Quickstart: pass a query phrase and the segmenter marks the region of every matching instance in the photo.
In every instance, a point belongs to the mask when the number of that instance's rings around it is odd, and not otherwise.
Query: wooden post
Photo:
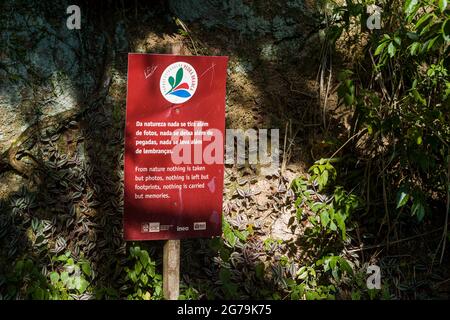
[[[180,240],[167,240],[164,245],[163,250],[163,294],[165,299],[170,300],[178,300],[179,294],[180,270]],[[182,44],[173,44],[170,50],[172,54],[181,54]]]
[[[163,252],[163,290],[164,298],[168,300],[177,300],[179,295],[180,266],[180,240],[167,240],[164,245]]]

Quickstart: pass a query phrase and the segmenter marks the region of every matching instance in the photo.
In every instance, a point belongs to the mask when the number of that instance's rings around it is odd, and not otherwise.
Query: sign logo
[[[195,93],[198,83],[198,78],[195,69],[189,64],[185,62],[175,62],[167,67],[161,75],[160,84],[160,89],[161,93],[166,100],[172,103],[177,104],[183,103],[189,100]]]

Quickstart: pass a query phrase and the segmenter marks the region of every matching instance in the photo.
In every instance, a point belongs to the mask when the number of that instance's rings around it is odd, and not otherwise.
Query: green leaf
[[[338,213],[335,215],[335,219],[337,223],[339,228],[341,231],[342,238],[345,240],[346,238],[346,229],[345,220],[345,216],[340,213]]]
[[[76,290],[80,290],[81,284],[81,278],[80,276],[76,276],[75,278],[74,276],[74,282],[73,280],[74,287]]]
[[[414,10],[418,4],[419,1],[417,0],[407,0],[405,3],[405,9],[404,9],[407,16],[409,16]]]
[[[425,23],[430,21],[429,20],[435,17],[435,15],[430,13],[428,13],[424,15],[416,22],[415,27],[418,30],[422,30],[421,32],[423,32],[423,30],[422,29],[426,27],[428,24]]]
[[[325,227],[327,226],[330,220],[329,214],[327,210],[323,210],[320,215],[321,221],[322,226]]]
[[[397,209],[405,205],[407,202],[409,198],[409,195],[404,188],[402,188],[398,191],[396,201],[397,205],[396,207]]]
[[[420,223],[422,221],[425,215],[425,208],[421,201],[414,201],[411,210],[412,215],[416,216],[416,217]]]
[[[58,261],[62,261],[63,262],[67,261],[68,257],[65,253],[64,255],[62,255],[58,256],[56,260]]]
[[[80,280],[78,282],[78,289],[79,293],[83,294],[86,290],[89,285],[89,283],[86,279],[82,278],[80,278]]]
[[[142,296],[143,300],[150,300],[151,298],[151,294],[147,291],[148,292],[144,292],[146,293]]]
[[[421,43],[417,42],[413,42],[415,43],[411,44],[410,49],[410,53],[413,57],[414,56],[418,53],[420,46],[421,48]]]
[[[426,49],[428,51],[430,51],[433,47],[437,40],[440,39],[440,35],[437,36],[433,38],[426,42],[428,43]]]
[[[137,282],[137,277],[135,271],[132,271],[128,273],[128,277],[135,283]]]
[[[407,32],[407,37],[412,40],[415,41],[417,41],[419,38],[420,37],[416,34],[418,33],[412,32]]]
[[[346,93],[344,96],[344,101],[347,106],[349,106],[353,105],[354,100],[354,96],[350,94]]]
[[[422,138],[423,137],[419,135],[416,140],[416,143],[419,145],[421,145],[423,140]]]
[[[322,182],[322,186],[325,187],[327,185],[328,181],[329,175],[327,170],[325,170],[322,175],[321,178]]]
[[[54,285],[58,282],[59,278],[59,274],[56,272],[52,272],[50,275],[50,280],[53,285]]]
[[[141,263],[143,267],[146,267],[149,262],[150,259],[149,256],[148,252],[146,250],[142,250],[139,257]]]
[[[225,240],[229,245],[234,246],[236,242],[236,237],[233,232],[228,222],[224,219],[223,220],[223,233]]]
[[[234,233],[240,240],[245,242],[247,239],[247,235],[240,231],[236,229],[232,231],[234,232]]]
[[[391,58],[394,57],[394,56],[396,52],[396,48],[394,44],[394,42],[390,42],[388,46],[388,53]]]
[[[134,271],[138,277],[141,272],[143,268],[141,264],[142,263],[137,262],[135,265]]]
[[[140,277],[140,279],[144,285],[147,285],[148,281],[148,276],[144,273],[142,273]]]
[[[420,94],[416,89],[413,89],[412,92],[413,96],[417,102],[421,103],[424,107],[425,106],[427,105],[426,101]]]
[[[89,263],[85,262],[86,263],[82,263],[81,268],[85,275],[86,275],[90,277],[92,275],[92,271],[90,266]]]
[[[340,264],[341,270],[345,271],[347,274],[352,275],[353,275],[353,270],[348,261],[342,258],[341,257]]]
[[[69,275],[67,271],[66,273],[65,271],[61,273],[60,278],[64,285],[67,285],[69,279]]]
[[[182,81],[183,75],[183,69],[180,67],[177,72],[176,75],[176,79],[174,87],[175,87]]]
[[[446,0],[439,0],[439,8],[442,14],[444,12],[447,7],[448,3],[448,1]]]
[[[175,87],[174,82],[175,84],[175,80],[174,79],[171,75],[168,79],[169,84],[171,85],[171,89],[173,89]]]
[[[376,49],[374,54],[375,56],[379,55],[383,52],[385,47],[387,46],[388,42],[386,41],[382,42]]]
[[[443,23],[442,28],[442,35],[444,39],[446,42],[450,42],[450,18]]]
[[[337,226],[336,225],[332,220],[330,224],[330,228],[332,231],[336,231],[337,230]]]

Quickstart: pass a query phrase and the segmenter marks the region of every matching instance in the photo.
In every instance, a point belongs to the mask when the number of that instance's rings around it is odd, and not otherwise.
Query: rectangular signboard
[[[128,79],[125,139],[124,194],[124,236],[126,240],[144,240],[175,239],[217,236],[221,234],[221,217],[224,167],[223,158],[225,119],[225,94],[227,57],[215,56],[184,56],[156,54],[128,54]]]

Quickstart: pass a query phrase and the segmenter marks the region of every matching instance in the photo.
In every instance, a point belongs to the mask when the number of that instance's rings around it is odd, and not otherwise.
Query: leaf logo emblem
[[[176,62],[167,67],[162,74],[160,81],[160,85],[161,93],[165,99],[172,103],[178,104],[185,102],[191,98],[195,92],[197,85],[197,74],[194,68],[190,64],[183,62]]]

